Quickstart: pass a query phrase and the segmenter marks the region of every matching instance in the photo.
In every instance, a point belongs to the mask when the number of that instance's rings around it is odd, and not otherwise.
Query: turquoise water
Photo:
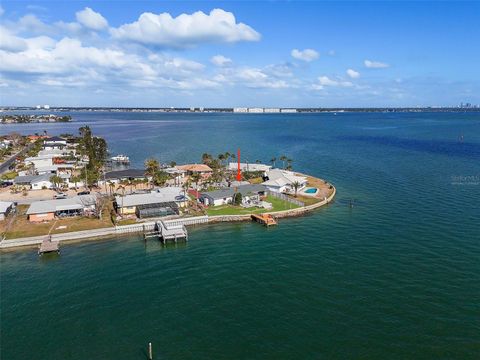
[[[310,188],[308,189],[307,189],[303,192],[310,194],[315,194],[317,192],[317,188]]]
[[[339,194],[333,204],[307,216],[280,220],[278,227],[268,229],[251,223],[191,227],[189,244],[164,247],[153,240],[145,244],[141,238],[134,236],[105,241],[63,245],[61,255],[39,258],[32,249],[1,254],[1,359],[145,359],[147,343],[152,341],[155,359],[477,359],[480,352],[480,114],[356,114],[258,115],[73,113],[76,124],[48,124],[50,133],[72,132],[82,123],[90,124],[96,133],[106,136],[114,153],[126,153],[138,167],[146,156],[154,155],[163,161],[198,161],[203,152],[220,153],[241,147],[243,156],[251,162],[286,155],[293,160],[293,168],[334,182]],[[27,132],[42,131],[47,125],[32,124],[0,127],[0,132],[18,131]],[[311,132],[297,132],[306,126]]]

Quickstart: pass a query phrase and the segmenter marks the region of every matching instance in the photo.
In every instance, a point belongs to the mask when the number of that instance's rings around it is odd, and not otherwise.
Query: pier
[[[54,252],[60,253],[59,252],[59,241],[52,241],[50,236],[49,236],[44,239],[40,245],[38,252],[39,256],[45,253]]]
[[[188,233],[185,225],[181,224],[167,224],[161,220],[156,222],[153,232],[144,233],[144,238],[145,240],[152,237],[156,237],[160,239],[165,244],[168,240],[172,240],[176,243],[178,240],[182,240],[188,241]]]
[[[262,224],[268,227],[268,226],[277,225],[277,221],[273,218],[273,216],[269,214],[252,214],[251,216],[252,220]]]

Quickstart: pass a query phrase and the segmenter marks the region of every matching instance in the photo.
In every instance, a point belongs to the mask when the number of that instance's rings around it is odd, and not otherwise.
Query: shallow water
[[[153,240],[145,244],[140,237],[126,237],[113,240],[63,245],[61,255],[39,258],[32,249],[1,254],[1,359],[144,359],[150,340],[157,359],[268,359],[369,358],[474,359],[480,352],[480,206],[480,114],[333,114],[256,115],[200,114],[74,113],[75,123],[1,126],[0,131],[42,132],[45,127],[50,133],[73,132],[83,123],[90,125],[94,132],[106,137],[113,153],[126,153],[138,167],[147,156],[156,156],[163,162],[199,161],[203,152],[218,153],[242,148],[242,159],[267,161],[284,154],[293,159],[294,169],[333,181],[339,191],[335,203],[303,218],[282,219],[277,227],[268,229],[249,223],[191,227],[189,244],[164,247]]]

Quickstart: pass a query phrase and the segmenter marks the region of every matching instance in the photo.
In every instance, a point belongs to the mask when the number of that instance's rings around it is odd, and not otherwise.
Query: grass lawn
[[[19,175],[14,171],[10,171],[12,172],[8,172],[2,175],[1,178],[3,180],[12,180]]]
[[[255,208],[244,208],[239,206],[229,205],[224,205],[213,207],[207,208],[207,213],[209,216],[222,215],[240,215],[257,214],[261,213],[279,211],[291,209],[298,208],[299,206],[293,204],[269,195],[268,195],[265,201],[272,203],[273,208],[269,210],[261,208],[253,207]]]
[[[110,218],[110,213],[111,205],[105,207],[102,214],[102,219],[82,217],[77,217],[65,218],[54,221],[39,223],[32,223],[27,218],[26,212],[29,206],[27,205],[19,205],[17,208],[18,214],[9,229],[5,234],[7,239],[45,235],[49,233],[54,234],[77,231],[101,228],[112,227],[113,225]]]

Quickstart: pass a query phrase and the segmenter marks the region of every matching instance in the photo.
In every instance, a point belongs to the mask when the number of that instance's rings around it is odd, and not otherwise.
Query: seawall
[[[60,242],[94,240],[101,238],[113,237],[119,235],[131,233],[140,233],[153,230],[155,225],[155,221],[104,228],[57,234],[51,235],[51,240]],[[164,222],[168,225],[181,225],[190,226],[200,224],[227,222],[251,221],[251,214],[244,215],[229,215],[201,216],[186,218],[171,219]],[[293,217],[305,214],[330,203],[336,195],[336,190],[333,186],[333,193],[326,199],[314,204],[298,208],[268,213],[277,218]],[[48,236],[44,235],[43,236],[29,237],[13,239],[5,239],[0,242],[0,250],[28,246],[37,246]]]

